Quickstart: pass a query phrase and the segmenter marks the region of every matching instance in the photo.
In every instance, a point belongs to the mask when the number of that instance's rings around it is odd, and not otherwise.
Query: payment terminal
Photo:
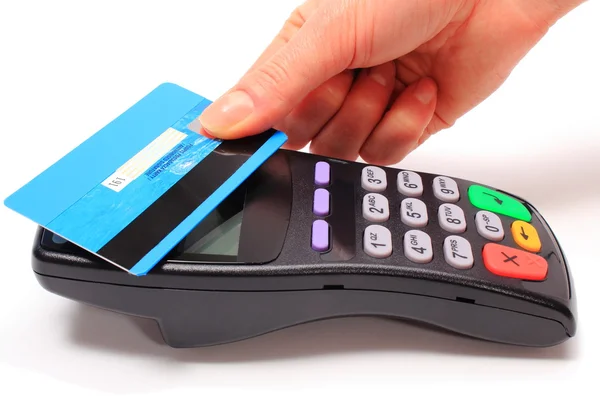
[[[188,234],[162,261],[144,276],[134,276],[40,227],[33,245],[33,270],[41,285],[48,291],[72,300],[113,311],[157,320],[166,344],[177,348],[207,346],[238,341],[312,321],[349,316],[376,316],[420,321],[467,336],[495,342],[533,347],[546,347],[564,342],[576,334],[576,304],[572,278],[565,254],[547,222],[531,203],[508,192],[477,182],[444,175],[339,160],[280,148]],[[211,155],[215,174],[246,159],[246,148],[263,143],[267,133],[235,141],[224,141]],[[203,184],[190,187],[190,194],[201,193]],[[143,224],[145,229],[153,229],[152,221]],[[126,257],[128,250],[123,246],[119,252]],[[142,227],[138,243],[144,244]],[[154,220],[168,219],[169,212]]]

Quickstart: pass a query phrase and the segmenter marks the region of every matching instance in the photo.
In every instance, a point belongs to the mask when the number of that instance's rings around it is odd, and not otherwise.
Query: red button
[[[488,270],[497,275],[506,277],[537,281],[545,279],[548,269],[548,262],[542,257],[534,254],[510,247],[491,243],[487,243],[483,250],[483,260],[485,265]]]

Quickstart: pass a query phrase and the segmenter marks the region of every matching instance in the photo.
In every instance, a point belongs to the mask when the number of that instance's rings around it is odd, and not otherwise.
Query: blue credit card
[[[211,102],[203,97],[174,84],[167,83],[161,85],[122,114],[5,200],[6,206],[74,244],[137,276],[146,274],[231,193],[285,143],[287,136],[279,131],[271,130],[259,135],[233,141],[224,141],[206,138],[198,133],[199,124],[197,118]]]

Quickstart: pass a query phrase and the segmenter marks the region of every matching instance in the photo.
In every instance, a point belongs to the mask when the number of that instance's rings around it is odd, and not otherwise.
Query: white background
[[[334,320],[297,327],[244,342],[206,349],[174,350],[162,344],[155,324],[83,306],[46,292],[37,284],[30,267],[30,251],[35,225],[6,209],[0,209],[1,256],[0,287],[0,394],[7,395],[30,391],[68,395],[97,394],[216,394],[227,391],[240,394],[356,392],[360,394],[386,389],[386,394],[508,394],[576,392],[581,385],[596,385],[600,336],[598,314],[600,267],[598,244],[600,217],[600,160],[599,75],[600,1],[591,1],[562,20],[517,68],[504,86],[450,130],[442,132],[403,161],[402,166],[416,170],[443,173],[495,185],[529,199],[543,213],[558,236],[569,258],[578,296],[579,326],[576,339],[551,349],[534,350],[490,344],[396,322],[371,319]],[[266,46],[299,1],[62,1],[22,1],[0,1],[0,148],[2,152],[0,194],[4,198],[95,132],[159,84],[168,80],[212,99],[230,87]]]

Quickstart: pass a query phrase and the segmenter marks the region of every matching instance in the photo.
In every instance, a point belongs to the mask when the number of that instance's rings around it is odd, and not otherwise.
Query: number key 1
[[[363,246],[366,253],[370,256],[376,258],[388,258],[392,253],[392,241],[391,232],[383,226],[379,225],[370,225],[365,230],[363,238]]]

